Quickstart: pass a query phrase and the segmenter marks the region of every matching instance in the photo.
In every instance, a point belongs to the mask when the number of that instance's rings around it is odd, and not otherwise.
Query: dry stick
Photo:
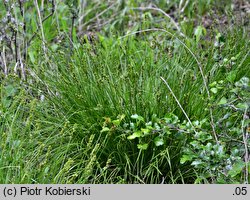
[[[23,47],[25,50],[27,46],[26,37],[26,23],[24,15],[24,6],[23,4],[24,2],[20,0],[18,1],[19,3],[19,7],[23,20],[23,33],[24,37],[23,42]],[[22,60],[23,59],[25,62],[27,54],[26,50],[23,54],[23,57],[22,57],[21,52],[20,45],[18,50],[19,56],[19,58],[21,71],[22,77],[25,81],[26,79],[25,65]]]
[[[190,124],[194,130],[195,133],[197,133],[195,130],[195,128],[192,123],[190,119],[185,111],[177,98],[169,85],[166,80],[162,77],[160,77],[165,84],[168,88],[170,92],[179,106],[182,111]]]
[[[248,107],[247,109],[246,107],[244,114],[243,113],[242,127],[241,125],[242,129],[242,132],[244,145],[245,151],[245,159],[244,157],[245,163],[245,183],[248,184],[248,163],[249,159],[248,146],[248,131],[244,126],[245,119],[247,119],[250,117],[247,114]]]
[[[44,52],[45,56],[46,55],[46,51],[45,42],[46,41],[45,38],[43,28],[43,24],[40,11],[39,8],[37,0],[35,0],[34,3],[37,10],[38,15],[39,25],[41,30],[42,40],[42,44]]]
[[[12,29],[14,30],[12,30],[14,34],[14,40],[15,54],[15,60],[17,64],[18,61],[18,49],[17,36],[17,30]]]
[[[173,20],[173,18],[161,9],[160,8],[150,7],[139,7],[135,8],[130,8],[134,10],[139,10],[143,11],[148,10],[153,10],[157,11],[161,13],[166,17],[169,19],[170,19],[171,22],[175,27],[178,31],[182,37],[186,38],[185,34],[182,33],[180,28],[177,23]]]
[[[70,41],[71,39],[70,44],[70,56],[72,54],[73,50],[73,33],[74,25],[76,17],[74,13],[72,13],[72,21],[70,35]]]
[[[44,12],[44,0],[41,0],[41,16],[43,16]]]
[[[17,30],[13,30],[14,34],[14,40],[15,54],[15,61],[16,63],[14,69],[14,73],[20,75],[20,77],[22,77],[21,74],[16,73],[18,72],[18,68],[20,67],[19,61],[18,57],[19,58],[18,52],[19,46],[17,40]]]
[[[168,31],[164,29],[154,28],[150,29],[149,29],[138,31],[133,32],[121,37],[120,38],[120,39],[126,37],[130,35],[134,35],[138,33],[148,32],[155,31],[160,31],[168,34],[177,39],[190,53],[193,57],[197,63],[202,77],[204,86],[207,93],[208,98],[210,99],[210,94],[206,81],[206,79],[203,72],[201,63],[198,60],[194,53],[189,49],[185,43],[184,43],[176,36]],[[213,134],[217,144],[218,144],[218,138],[216,133],[215,130],[214,122],[213,117],[213,112],[211,108],[209,109],[210,115],[211,125],[213,132]]]
[[[20,45],[18,49],[19,58],[19,62],[21,70],[21,76],[23,80],[26,80],[26,75],[24,62],[23,64],[22,59],[20,47]]]
[[[0,56],[3,64],[3,69],[2,67],[4,74],[6,78],[8,74],[8,69],[6,64],[5,55],[5,46],[3,46],[3,50],[4,51],[0,52]]]
[[[23,49],[26,51],[22,52],[23,54],[23,59],[26,60],[27,52],[27,33],[25,15],[24,17],[25,13],[25,11],[23,3],[24,3],[24,2],[20,0],[18,1],[19,3],[19,7],[21,14],[21,15],[23,19]]]
[[[8,70],[5,57],[5,46],[3,46],[3,51],[2,58],[4,66],[4,74],[6,78],[8,74]]]

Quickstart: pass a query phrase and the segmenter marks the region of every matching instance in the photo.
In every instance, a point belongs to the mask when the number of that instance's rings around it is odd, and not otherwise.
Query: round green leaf
[[[155,139],[154,137],[154,142],[156,146],[160,146],[164,144],[164,140],[160,137],[156,137]]]
[[[145,150],[148,148],[148,144],[144,143],[146,144],[138,144],[137,147],[138,149]]]

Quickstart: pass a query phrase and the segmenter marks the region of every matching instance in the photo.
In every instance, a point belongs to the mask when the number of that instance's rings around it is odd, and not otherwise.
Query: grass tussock
[[[185,5],[182,1],[158,1],[153,7],[148,0],[144,2],[125,1],[108,3],[102,2],[82,4],[52,1],[43,5],[38,1],[15,4],[11,1],[0,4],[2,18],[0,48],[1,83],[0,90],[0,183],[163,183],[249,183],[249,151],[250,83],[249,36],[245,18],[236,25],[230,14],[237,11],[238,1],[227,1],[225,14],[220,7],[213,11],[217,1],[199,1],[198,5],[191,3]],[[213,20],[213,16],[220,15],[231,27]],[[40,10],[45,5],[44,13]]]

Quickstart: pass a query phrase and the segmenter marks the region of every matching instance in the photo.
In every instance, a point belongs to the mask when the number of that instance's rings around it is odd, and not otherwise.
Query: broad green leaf
[[[146,128],[141,128],[141,132],[142,131],[144,135],[149,135],[150,131],[150,129]]]
[[[126,138],[131,140],[142,136],[142,132],[141,131],[137,131],[135,132],[131,135]]]
[[[246,119],[245,121],[244,119],[243,126],[245,127],[249,127],[250,123],[250,119]]]
[[[211,87],[215,87],[217,84],[217,82],[215,81],[212,83],[208,85]]]
[[[135,114],[130,117],[133,119],[135,119],[140,121],[144,121],[144,118],[143,117],[136,114]]]
[[[19,146],[21,142],[21,140],[14,140],[12,144],[12,147],[13,149],[19,147]]]
[[[235,86],[240,87],[248,87],[249,85],[249,81],[250,81],[248,77],[242,77],[239,81],[235,83]]]
[[[191,161],[193,157],[192,155],[183,155],[181,159],[180,158],[180,163],[183,164],[188,161]]]
[[[197,120],[193,122],[193,124],[195,127],[199,126],[199,121]]]
[[[242,109],[246,110],[244,109],[248,109],[248,107],[247,103],[238,103],[236,106],[236,108]]]
[[[199,41],[201,37],[202,36],[206,34],[206,29],[202,26],[197,26],[195,30],[194,34],[196,37],[196,42],[200,42]]]
[[[145,150],[148,148],[148,144],[144,143],[146,144],[138,144],[137,147],[138,149]]]
[[[159,137],[155,137],[157,138],[154,138],[154,142],[156,146],[160,146],[164,144],[164,142],[163,138]]]
[[[229,73],[226,78],[229,82],[233,83],[235,81],[237,73],[237,71],[233,71],[229,72]]]
[[[101,131],[101,133],[104,132],[108,132],[110,129],[108,127],[104,127]]]
[[[114,125],[119,126],[121,121],[118,119],[117,120],[113,120],[112,122]]]
[[[125,117],[125,115],[123,113],[122,115],[118,115],[119,120],[122,121]]]
[[[216,88],[212,88],[210,89],[212,93],[213,92],[215,95],[218,91],[218,89]]]
[[[232,177],[234,177],[241,173],[243,169],[246,165],[245,166],[245,162],[244,162],[240,160],[241,161],[239,161],[233,165],[232,169],[228,172],[228,176],[229,175]]]
[[[51,47],[52,51],[55,52],[56,52],[59,47],[60,46],[56,44],[52,44]],[[32,61],[31,59],[32,63],[34,63],[35,59],[34,61],[34,56]],[[30,56],[31,56],[31,55],[30,54]]]
[[[198,179],[197,177],[194,183],[194,184],[198,184],[202,183],[203,179],[202,177],[198,177]]]
[[[5,88],[7,95],[8,96],[14,96],[17,90],[13,85],[7,85]]]
[[[12,101],[11,99],[4,98],[3,100],[2,98],[2,103],[3,107],[7,108],[11,105]]]
[[[35,62],[35,60],[34,51],[28,51],[28,53],[30,60],[32,63],[33,65]]]
[[[203,163],[202,162],[201,160],[196,160],[192,162],[191,165],[197,166]]]
[[[199,142],[195,140],[189,143],[195,148],[199,148],[200,146],[200,142]]]
[[[227,103],[227,100],[224,96],[218,103],[218,105],[222,105]]]
[[[139,115],[135,114],[130,117],[133,119],[138,119]]]

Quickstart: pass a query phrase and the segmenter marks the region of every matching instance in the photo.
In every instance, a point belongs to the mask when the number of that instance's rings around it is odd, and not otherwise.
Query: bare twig
[[[2,62],[4,66],[4,72],[5,78],[8,74],[8,70],[6,62],[5,53],[5,46],[3,46],[3,50],[2,54],[1,58],[2,56]]]
[[[18,62],[18,52],[17,54],[18,49],[17,36],[17,30],[12,29],[14,30],[12,30],[14,34],[14,39],[15,53],[15,61]]]
[[[19,56],[19,63],[21,71],[21,76],[23,80],[27,80],[26,79],[25,64],[23,63],[21,53],[20,46],[18,50]]]
[[[43,17],[44,13],[44,0],[41,0],[41,10],[40,8],[41,12],[41,16]]]
[[[23,38],[22,36],[23,40],[23,50],[22,51],[23,56],[23,60],[26,60],[27,52],[28,51],[23,51],[24,50],[28,49],[27,48],[27,31],[26,27],[25,12],[25,8],[23,4],[24,4],[24,1],[22,0],[18,0],[19,5],[19,9],[21,13],[21,15],[23,19]],[[20,57],[21,59],[21,54]]]

